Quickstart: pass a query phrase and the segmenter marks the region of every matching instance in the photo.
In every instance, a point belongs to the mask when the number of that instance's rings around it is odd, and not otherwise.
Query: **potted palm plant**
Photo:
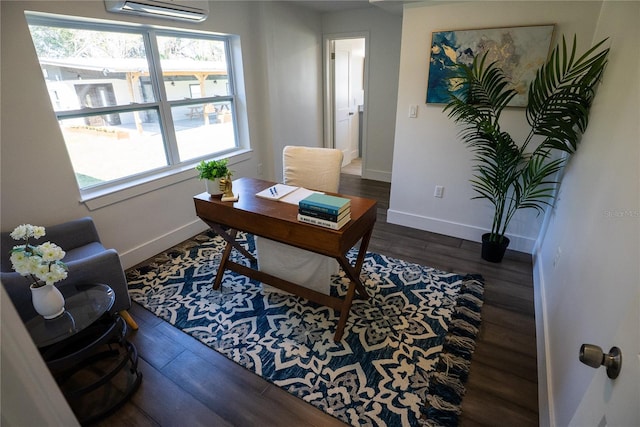
[[[572,48],[568,50],[565,38],[555,47],[546,63],[537,72],[529,88],[526,118],[531,130],[520,145],[500,125],[500,115],[516,93],[495,61],[485,66],[486,55],[475,57],[472,65],[458,64],[454,70],[450,102],[443,109],[461,127],[460,138],[474,153],[474,178],[470,181],[478,199],[487,199],[495,209],[491,231],[483,236],[482,259],[500,263],[509,243],[505,233],[515,213],[520,209],[533,209],[541,213],[554,199],[559,173],[577,147],[587,127],[590,108],[595,96],[595,90],[605,68],[609,49],[598,50],[607,39],[600,42],[578,58],[576,54],[577,45],[575,35]]]
[[[228,159],[223,159],[219,160],[201,161],[196,167],[196,169],[199,173],[199,178],[205,181],[207,191],[210,195],[215,196],[222,195],[223,192],[221,188],[220,181],[221,178],[226,178],[230,177],[232,173],[228,168]]]

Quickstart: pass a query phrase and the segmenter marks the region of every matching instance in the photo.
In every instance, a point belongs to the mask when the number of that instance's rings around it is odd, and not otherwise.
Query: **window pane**
[[[157,38],[164,84],[168,100],[172,101],[190,98],[195,99],[207,97],[230,95],[228,75],[228,68],[224,41],[218,40],[207,40],[194,38],[161,36]]]
[[[236,147],[235,133],[233,123],[233,113],[228,102],[197,104],[172,108],[172,115],[174,122],[180,159],[184,161],[219,152]]]
[[[80,189],[82,189],[159,168],[167,165],[163,139],[160,128],[157,110],[148,109],[129,112],[123,112],[105,115],[88,116],[83,118],[67,119],[59,121]]]
[[[155,101],[149,77],[149,71],[142,34],[133,34],[31,25],[30,30],[47,86],[54,110],[58,112],[81,109],[85,107],[94,108],[119,105],[128,105],[133,102],[142,103]]]
[[[157,172],[166,173],[168,169],[185,162],[192,162],[237,148],[233,82],[229,74],[231,59],[227,57],[229,39],[223,36],[187,33],[176,29],[154,30],[149,28],[85,22],[27,14],[31,34],[54,110],[58,119],[80,189],[95,189],[117,181],[118,185],[153,178]],[[154,57],[160,57],[160,64],[152,61]],[[164,82],[163,86],[157,88],[156,82]]]

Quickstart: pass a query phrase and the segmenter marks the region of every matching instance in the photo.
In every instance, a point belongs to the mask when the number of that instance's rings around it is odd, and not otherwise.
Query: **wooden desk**
[[[219,289],[224,271],[228,269],[332,308],[341,313],[334,337],[335,342],[341,339],[355,293],[365,299],[369,297],[359,277],[366,252],[376,219],[376,201],[358,197],[347,196],[351,201],[351,221],[340,230],[333,230],[299,222],[297,218],[298,206],[292,204],[259,198],[255,194],[273,185],[273,182],[249,178],[242,178],[233,181],[233,192],[240,197],[237,202],[224,202],[205,193],[195,196],[194,201],[197,215],[227,241],[214,284],[214,289]],[[238,231],[242,231],[335,258],[339,263],[351,281],[347,294],[344,299],[327,295],[232,261],[228,259],[232,249],[236,247],[246,258],[256,259],[234,240]],[[355,265],[350,264],[345,254],[360,241],[360,246]]]

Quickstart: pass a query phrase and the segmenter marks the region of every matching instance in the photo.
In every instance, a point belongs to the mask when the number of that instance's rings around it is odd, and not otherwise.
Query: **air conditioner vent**
[[[189,0],[175,1],[169,0],[165,1],[151,0],[105,0],[105,6],[107,11],[111,12],[170,19],[195,22],[201,22],[207,19],[209,11],[209,2],[205,0]]]

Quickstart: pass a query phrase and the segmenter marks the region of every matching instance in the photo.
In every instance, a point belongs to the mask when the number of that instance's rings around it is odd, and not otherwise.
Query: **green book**
[[[342,197],[334,196],[318,193],[314,193],[299,201],[299,208],[312,210],[329,213],[334,215],[342,212],[350,207],[350,199]]]

